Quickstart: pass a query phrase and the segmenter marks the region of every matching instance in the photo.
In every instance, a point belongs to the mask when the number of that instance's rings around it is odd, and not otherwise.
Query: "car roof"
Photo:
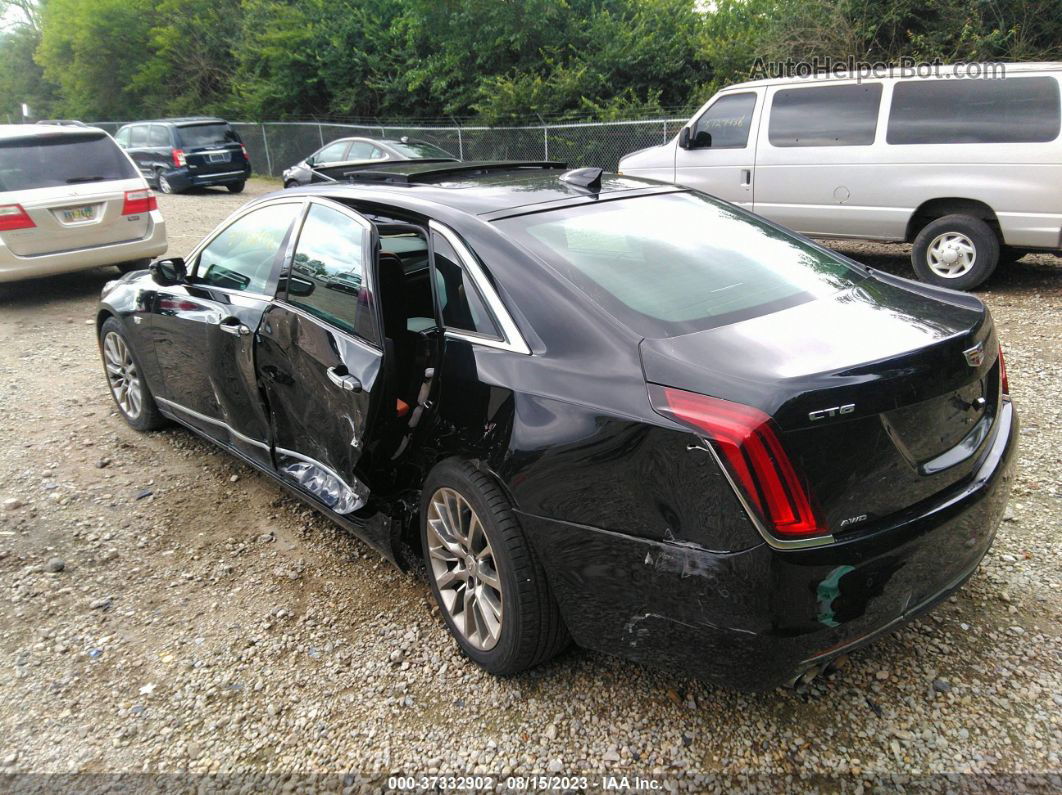
[[[214,123],[229,124],[226,120],[219,117],[207,117],[180,117],[142,120],[128,123],[122,126],[127,126],[143,124],[171,124],[176,126],[202,124],[207,123]]]
[[[0,124],[0,140],[54,137],[59,135],[72,136],[82,136],[86,133],[101,133],[107,135],[106,131],[96,127],[48,124]]]
[[[880,74],[864,74],[857,70],[841,70],[802,76],[769,78],[732,84],[720,90],[724,92],[774,85],[808,85],[856,79],[867,81],[878,79],[898,78],[911,80],[932,79],[941,76],[936,74],[925,75],[911,74],[912,67],[889,66],[887,72]],[[997,69],[1003,75],[1009,76],[1013,73],[1048,72],[1062,71],[1062,62],[1023,62],[1021,63],[995,63],[983,65],[987,77],[970,76],[962,79],[970,80],[987,79],[995,74],[990,69]],[[942,64],[938,67],[945,76],[950,76],[950,70],[954,65]]]
[[[500,217],[527,211],[529,207],[556,203],[573,204],[594,203],[607,194],[673,192],[681,188],[653,180],[602,172],[600,189],[592,190],[560,180],[568,169],[564,163],[509,161],[466,161],[432,162],[405,161],[360,172],[355,169],[349,182],[317,183],[286,190],[285,196],[295,192],[307,193],[337,199],[376,201],[398,207],[410,207],[427,203],[450,208],[472,215]]]

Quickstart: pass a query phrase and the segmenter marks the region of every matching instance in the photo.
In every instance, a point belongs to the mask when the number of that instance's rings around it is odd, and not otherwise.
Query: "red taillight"
[[[186,165],[185,153],[180,149],[176,148],[172,150],[172,160],[175,168],[180,168]]]
[[[760,410],[745,405],[672,388],[649,385],[649,396],[654,409],[664,415],[695,428],[713,442],[748,500],[775,533],[785,537],[804,537],[828,532],[820,523],[811,507],[808,495],[773,429],[770,417]]]
[[[241,143],[241,149],[245,160],[249,162],[249,156],[245,145]]]
[[[7,205],[0,205],[0,231],[9,231],[21,229],[32,228],[36,226],[35,224],[20,204],[9,204]]]
[[[1001,382],[1001,390],[1003,394],[1009,395],[1009,385],[1005,361],[1002,347],[1000,344],[999,349],[999,358]]]
[[[122,215],[131,215],[145,213],[157,209],[157,200],[153,192],[147,188],[142,190],[126,191],[124,195],[124,199]]]

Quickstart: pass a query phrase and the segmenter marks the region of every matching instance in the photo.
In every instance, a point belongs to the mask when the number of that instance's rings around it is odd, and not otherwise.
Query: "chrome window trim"
[[[326,320],[315,315],[279,297],[273,301],[276,305],[309,321],[326,326],[330,333],[338,334],[365,349],[369,352],[378,355],[382,355],[384,349],[357,335],[334,326]]]
[[[247,436],[237,431],[222,420],[208,416],[168,399],[156,396],[155,400],[173,409],[184,413],[202,421],[224,428],[233,436],[242,441],[267,451],[271,449],[269,445],[265,443]]]
[[[530,356],[531,351],[511,316],[473,254],[456,233],[435,220],[429,220],[429,229],[439,234],[447,240],[457,253],[462,265],[469,274],[499,326],[503,336],[503,340],[496,340],[486,337],[456,330],[444,330],[447,336],[468,341],[472,343]]]

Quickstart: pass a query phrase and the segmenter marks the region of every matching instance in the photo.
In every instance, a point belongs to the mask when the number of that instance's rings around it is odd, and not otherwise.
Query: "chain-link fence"
[[[279,177],[285,169],[306,157],[332,139],[354,136],[393,140],[405,137],[434,144],[462,160],[552,160],[565,162],[572,167],[596,166],[615,171],[621,156],[636,150],[667,142],[678,132],[687,118],[649,120],[547,124],[532,126],[495,127],[475,126],[372,126],[317,122],[232,122],[247,148],[255,174]],[[123,122],[94,123],[114,134]]]

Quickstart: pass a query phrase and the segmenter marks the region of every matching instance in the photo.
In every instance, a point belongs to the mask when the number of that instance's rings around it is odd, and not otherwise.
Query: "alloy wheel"
[[[444,606],[458,631],[475,648],[486,651],[496,646],[502,630],[504,597],[494,553],[482,523],[470,503],[454,489],[444,487],[437,490],[431,498],[427,519],[427,537],[432,574]]]
[[[115,400],[122,412],[130,419],[135,419],[141,414],[143,397],[141,382],[138,370],[125,341],[120,335],[112,331],[105,335],[103,343],[103,351],[108,381]]]
[[[172,194],[173,190],[171,185],[165,176],[159,173],[158,178],[158,182],[160,191],[165,194]]]
[[[937,236],[931,242],[926,252],[927,263],[934,273],[945,278],[957,278],[969,272],[974,266],[976,259],[976,246],[965,234],[949,232]]]

